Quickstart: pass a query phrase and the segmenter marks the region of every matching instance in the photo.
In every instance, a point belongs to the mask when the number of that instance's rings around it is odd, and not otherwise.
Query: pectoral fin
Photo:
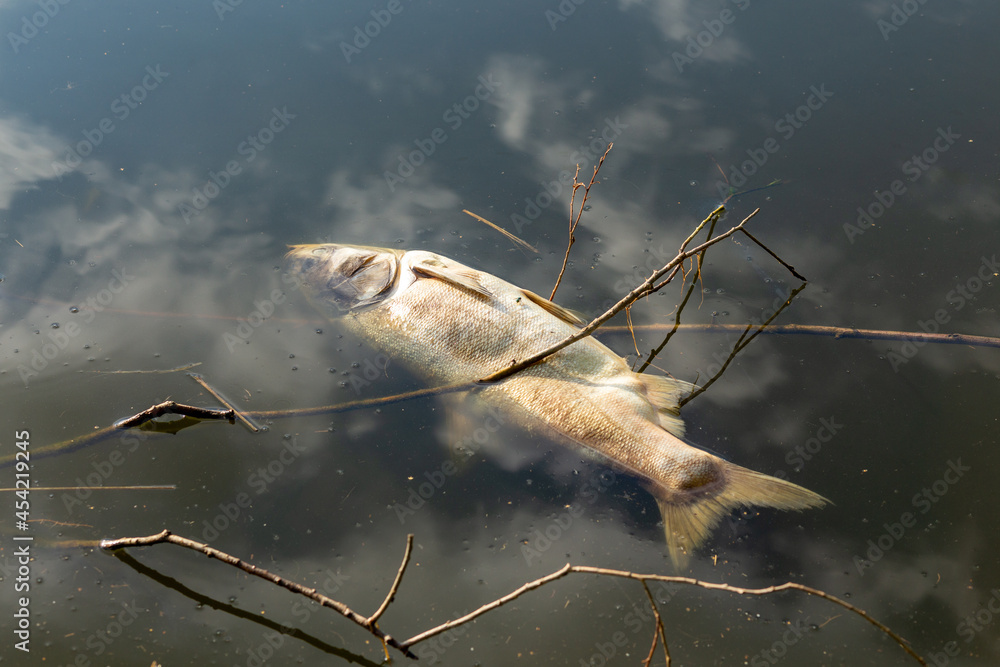
[[[413,266],[412,269],[416,274],[440,280],[459,288],[469,290],[477,294],[488,297],[493,297],[492,293],[481,284],[478,277],[478,273],[470,269],[460,269],[450,267],[443,263],[436,260],[425,260]]]
[[[582,326],[585,322],[575,313],[535,293],[525,289],[521,289],[521,292],[531,301],[538,305],[551,314],[559,319],[576,326]]]

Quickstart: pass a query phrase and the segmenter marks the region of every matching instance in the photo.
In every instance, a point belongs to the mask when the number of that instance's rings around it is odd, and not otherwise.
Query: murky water
[[[283,410],[378,397],[423,386],[419,379],[317,316],[281,271],[286,244],[327,241],[434,250],[547,295],[565,252],[570,177],[577,162],[587,176],[609,140],[615,143],[591,197],[557,301],[593,316],[673,254],[688,231],[728,193],[772,186],[731,199],[730,225],[760,206],[752,231],[810,280],[779,323],[998,335],[998,93],[991,74],[1000,12],[988,1],[866,2],[820,8],[789,2],[561,2],[495,4],[407,2],[259,5],[220,0],[159,5],[9,2],[0,7],[6,42],[0,52],[0,455],[13,455],[23,430],[31,451],[96,430],[163,400],[217,406],[186,373],[133,373],[189,366],[244,410]],[[449,414],[432,398],[371,409],[275,420],[260,435],[228,424],[204,424],[169,437],[117,436],[59,456],[32,458],[31,485],[81,489],[32,492],[26,530],[19,529],[15,493],[2,492],[2,659],[19,664],[374,664],[383,660],[378,642],[336,614],[190,551],[167,545],[135,550],[124,560],[73,543],[173,530],[327,593],[365,614],[375,610],[393,581],[408,533],[416,534],[413,561],[381,628],[404,639],[571,563],[669,575],[656,506],[637,483],[535,436]],[[934,664],[985,665],[1000,661],[996,454],[1000,359],[996,348],[763,335],[744,351],[719,382],[685,409],[689,439],[742,465],[785,477],[827,496],[836,505],[802,514],[736,513],[718,529],[686,574],[742,587],[798,581],[848,599],[897,631]],[[646,594],[633,582],[579,575],[554,583],[457,630],[417,646],[421,664],[642,664],[653,636]],[[913,664],[898,646],[840,607],[792,593],[759,598],[654,584],[675,664]],[[798,281],[744,239],[715,247],[684,321],[741,324],[760,317]],[[656,363],[683,380],[703,379],[724,359],[736,335],[682,332]],[[669,323],[677,289],[633,308],[635,324]],[[500,224],[540,249],[537,255],[521,251],[461,209]],[[455,468],[447,446],[479,432],[475,457]],[[17,650],[21,608],[30,616],[30,654]],[[612,332],[603,339],[623,354],[635,354],[630,336]],[[636,343],[645,354],[663,334],[644,330]],[[30,575],[18,576],[18,551],[30,546]],[[16,468],[5,467],[0,488],[16,485]]]

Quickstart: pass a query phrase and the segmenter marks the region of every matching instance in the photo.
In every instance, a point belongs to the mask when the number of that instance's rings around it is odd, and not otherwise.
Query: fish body
[[[663,515],[668,551],[675,564],[683,566],[690,552],[706,539],[712,527],[734,507],[751,504],[796,510],[825,504],[824,498],[796,485],[742,468],[684,442],[678,402],[693,386],[670,378],[634,373],[620,356],[590,336],[503,381],[476,389],[478,398],[529,429],[544,427],[622,471],[637,476],[656,499]],[[573,313],[529,291],[435,253],[327,244],[294,246],[289,253],[290,269],[317,307],[397,362],[438,385],[473,382],[577,333],[582,323]]]

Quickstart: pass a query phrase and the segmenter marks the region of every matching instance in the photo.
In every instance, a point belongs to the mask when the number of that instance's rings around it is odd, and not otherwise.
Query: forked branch
[[[130,537],[101,541],[100,548],[110,551],[125,548],[171,543],[196,551],[307,597],[335,611],[408,657],[416,659],[410,648],[423,641],[469,622],[516,599],[524,594],[571,574],[586,574],[635,580],[642,584],[653,611],[655,623],[653,644],[648,656],[643,662],[648,667],[658,642],[663,644],[668,666],[670,659],[665,630],[654,599],[648,588],[648,582],[656,581],[693,586],[743,595],[762,596],[789,590],[820,598],[841,607],[862,618],[894,641],[921,665],[928,664],[909,645],[907,641],[863,610],[824,591],[793,582],[756,589],[738,587],[723,583],[715,583],[687,577],[637,573],[620,570],[567,564],[553,573],[526,583],[510,593],[483,605],[474,611],[429,629],[400,642],[377,627],[377,621],[392,602],[401,582],[412,552],[413,534],[408,535],[405,553],[391,588],[380,608],[370,617],[363,617],[343,603],[289,580],[204,544],[178,536],[164,529],[161,533],[144,537]]]

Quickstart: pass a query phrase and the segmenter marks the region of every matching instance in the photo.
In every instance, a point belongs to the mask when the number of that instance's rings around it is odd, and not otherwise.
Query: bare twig
[[[701,275],[701,267],[704,256],[704,251],[697,258],[697,272],[696,279],[692,281],[682,301],[677,308],[673,327],[667,334],[659,346],[651,351],[647,358],[636,372],[641,373],[645,371],[653,361],[660,353],[675,333],[680,325],[680,317],[692,294],[698,283],[698,279]],[[721,214],[717,215],[711,215],[706,220],[710,221],[709,224],[708,234],[709,239],[714,232],[715,226]],[[633,341],[634,339],[634,329],[630,324],[630,329],[633,333]]]
[[[188,375],[220,402],[228,408],[250,431],[256,433],[261,429],[239,410],[228,400],[218,392],[208,385],[201,375],[194,373],[188,373]]]
[[[681,252],[660,269],[653,272],[646,280],[604,313],[593,320],[577,332],[543,350],[479,380],[481,384],[497,382],[525,369],[566,347],[590,335],[604,323],[640,298],[656,291],[664,286],[677,271],[686,259],[742,230],[743,226],[758,211],[755,211],[736,226],[725,232],[714,237],[695,247]],[[670,277],[657,285],[657,281],[669,273]],[[721,214],[724,208],[720,207],[712,215]],[[692,239],[693,235],[685,241],[685,246]],[[708,218],[699,228],[703,227]]]
[[[705,391],[710,386],[721,377],[733,359],[783,311],[805,287],[804,283],[792,291],[786,300],[767,321],[761,324],[753,334],[746,336],[754,325],[748,324],[739,337],[730,354],[717,373],[711,378],[686,397],[678,401],[678,409],[682,407]]]
[[[800,275],[792,266],[788,264],[755,237],[748,231],[744,230],[745,235],[751,239],[755,243],[772,257],[780,263],[795,277],[800,280],[804,281],[808,280],[804,276]]]
[[[647,658],[643,660],[644,667],[650,667],[654,655],[658,640],[661,641],[664,647],[666,667],[669,667],[671,660],[668,646],[665,635],[665,630],[654,598],[646,582],[642,581],[642,585],[651,607],[654,617],[655,624],[652,645]]]
[[[190,549],[238,568],[249,574],[262,578],[289,590],[309,598],[323,606],[333,609],[359,626],[364,628],[390,646],[400,651],[408,657],[415,659],[415,655],[388,634],[379,629],[375,623],[355,612],[346,605],[322,594],[313,589],[298,584],[202,543],[175,535],[167,530],[157,534],[143,537],[129,537],[112,540],[102,540],[100,544],[101,549],[111,551],[123,548],[149,546],[161,543],[170,543]]]
[[[224,419],[235,424],[235,411],[231,409],[224,410],[204,408],[177,403],[173,401],[164,401],[130,417],[116,422],[113,428],[122,429],[130,428],[167,414],[179,414],[199,419],[212,420]]]
[[[708,582],[687,577],[649,574],[640,574],[626,571],[587,566],[575,566],[567,564],[554,573],[525,584],[511,593],[485,605],[466,615],[433,628],[401,642],[403,646],[409,647],[419,642],[468,622],[535,589],[571,574],[591,574],[631,579],[645,583],[649,581],[658,581],[696,586],[711,590],[725,591],[741,595],[763,596],[787,590],[794,590],[829,601],[859,616],[891,638],[907,653],[922,665],[927,665],[923,658],[910,648],[909,643],[896,633],[861,609],[843,600],[818,589],[792,582],[756,589],[743,588],[721,583]]]
[[[386,600],[371,617],[365,618],[342,603],[319,593],[315,590],[290,581],[204,544],[178,536],[165,530],[158,534],[142,537],[130,537],[101,541],[100,548],[111,551],[125,548],[147,546],[163,543],[172,543],[204,554],[309,598],[337,612],[410,658],[416,658],[409,649],[416,644],[473,620],[516,599],[522,595],[571,574],[588,574],[637,580],[642,584],[652,606],[656,623],[655,632],[664,646],[669,667],[669,657],[663,624],[647,582],[658,581],[687,585],[745,595],[762,596],[789,590],[794,590],[829,601],[859,616],[891,638],[907,653],[923,665],[927,664],[902,637],[858,607],[823,591],[793,582],[763,588],[751,589],[704,581],[687,577],[638,573],[590,566],[574,566],[568,563],[557,571],[527,583],[501,598],[496,599],[465,615],[439,625],[400,642],[377,627],[376,621],[394,597],[406,568],[412,548],[413,535],[409,535],[403,560]],[[647,667],[655,650],[656,638],[646,662]]]
[[[505,229],[478,215],[464,208],[463,212],[494,229],[502,234],[517,245],[538,254],[538,250],[530,244]]]
[[[586,185],[582,202],[578,211],[575,210],[575,194],[577,189],[584,186],[577,179],[580,169],[579,163],[577,164],[572,187],[569,222],[569,239],[562,265],[555,284],[548,300],[553,300],[560,284],[568,264],[571,249],[575,242],[575,232],[579,223],[587,201],[591,187],[595,184],[597,175],[614,143],[609,143],[607,149],[594,167],[590,182]]]
[[[1000,348],[1000,338],[967,334],[951,333],[931,333],[896,331],[815,325],[789,324],[785,325],[769,325],[761,333],[776,335],[810,335],[825,336],[840,339],[858,339],[920,342],[938,344],[954,344],[981,347]],[[693,323],[679,325],[676,329],[690,332],[721,333],[744,330],[745,324]],[[674,328],[669,324],[633,325],[632,331],[660,331]],[[629,333],[629,326],[606,326],[601,329],[601,333]]]
[[[413,534],[408,534],[406,546],[403,558],[395,579],[386,597],[379,609],[367,619],[367,623],[374,625],[377,621],[384,613],[394,598],[397,592],[410,559],[412,551],[413,539]]]

